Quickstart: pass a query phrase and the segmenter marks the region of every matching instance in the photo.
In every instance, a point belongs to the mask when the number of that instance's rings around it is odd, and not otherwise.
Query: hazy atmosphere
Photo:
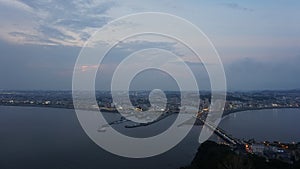
[[[200,28],[210,39],[215,46],[224,64],[228,87],[229,90],[254,90],[277,89],[298,89],[300,85],[299,75],[300,71],[300,42],[299,1],[295,0],[287,1],[280,0],[275,3],[271,0],[261,1],[227,1],[223,0],[203,1],[171,1],[167,0],[157,1],[88,1],[78,0],[68,3],[64,1],[52,0],[43,1],[23,0],[16,1],[0,0],[0,49],[1,53],[0,72],[0,89],[7,90],[34,90],[70,90],[72,85],[72,78],[73,68],[77,57],[86,40],[99,28],[105,24],[121,16],[138,12],[165,12],[179,16],[188,20]],[[102,64],[100,68],[105,69],[126,54],[126,49],[119,47],[112,52],[110,57],[115,59]],[[105,79],[110,79],[104,75],[99,78],[98,90],[109,90],[109,84]],[[176,46],[171,43],[154,41],[150,45],[155,46],[165,46],[171,50],[176,50]],[[149,45],[146,41],[123,44],[137,48],[142,45]],[[207,79],[195,73],[199,83],[207,83]],[[204,85],[203,89],[207,89],[207,85]],[[149,81],[155,80],[149,77]],[[143,82],[147,81],[147,77]]]
[[[300,6],[300,0],[119,0],[0,0],[0,169],[300,169]]]

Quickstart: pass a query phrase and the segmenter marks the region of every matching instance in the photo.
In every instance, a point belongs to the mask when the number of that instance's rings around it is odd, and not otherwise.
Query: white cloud
[[[20,0],[18,1],[0,0],[0,2],[6,10],[0,10],[0,20],[2,21],[0,38],[12,42],[26,44],[58,45],[77,46],[82,46],[89,36],[94,32],[96,28],[99,28],[108,22],[111,18],[107,16],[106,12],[116,4],[112,1],[93,1],[95,0],[86,1],[78,0],[70,2],[66,1],[51,0],[41,1],[26,1]],[[8,15],[12,16],[9,18],[5,17]]]
[[[33,9],[29,6],[19,1],[15,0],[0,0],[0,4],[3,5],[10,7],[15,8],[29,12],[33,12]]]

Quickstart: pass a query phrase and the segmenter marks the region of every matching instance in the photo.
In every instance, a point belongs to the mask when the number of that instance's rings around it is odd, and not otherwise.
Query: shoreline
[[[73,110],[75,111],[76,110],[72,107],[66,107],[56,106],[36,105],[14,105],[0,104],[0,107],[17,107],[32,108],[43,108],[58,109]],[[118,113],[115,111],[110,111],[101,109],[102,112],[109,113]],[[96,111],[94,110],[86,110],[89,111]]]
[[[230,111],[228,112],[224,112],[222,116],[222,119],[226,117],[231,114],[243,112],[248,111],[262,110],[275,109],[300,109],[300,107],[292,106],[293,107],[289,106],[285,106],[287,107],[271,107],[257,108],[243,109]]]
[[[258,110],[275,109],[300,109],[300,107],[294,106],[284,106],[280,107],[272,107],[254,108],[248,108],[236,110],[232,110],[225,112],[223,112],[222,119],[231,114],[247,111]],[[24,107],[41,108],[49,108],[60,109],[64,109],[71,110],[71,109],[75,110],[73,106],[71,107],[62,106],[48,105],[14,105],[4,104],[0,104],[0,106],[7,107]],[[100,109],[101,111],[109,113],[117,113],[117,110],[111,110],[111,111],[103,109]],[[91,111],[93,111],[92,109]]]

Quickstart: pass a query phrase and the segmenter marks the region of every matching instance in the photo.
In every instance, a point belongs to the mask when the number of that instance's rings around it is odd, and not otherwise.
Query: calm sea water
[[[74,110],[49,108],[15,107],[4,107],[0,106],[0,169],[7,169],[92,169],[96,168],[107,169],[175,169],[187,165],[192,161],[199,146],[197,141],[201,127],[199,126],[194,127],[188,136],[178,145],[169,151],[161,155],[145,159],[130,159],[117,156],[106,152],[91,141],[82,129],[76,117]],[[238,138],[255,138],[261,140],[296,141],[300,141],[300,135],[299,131],[300,125],[300,109],[280,109],[273,110],[248,111],[230,115],[221,122],[220,126],[229,133]],[[177,116],[173,115],[153,125],[143,128],[127,129],[129,135],[144,137],[156,134],[167,128]],[[118,119],[116,114],[106,113],[105,115],[108,120]],[[126,131],[123,126],[116,126],[116,129],[126,133]]]
[[[158,156],[145,159],[132,159],[120,157],[106,152],[89,139],[82,129],[76,117],[74,110],[49,108],[15,107],[4,107],[0,106],[0,169],[97,169],[175,169],[190,164],[194,157],[199,146],[197,141],[199,134],[199,127],[194,127],[189,135],[178,145],[166,153]],[[166,128],[166,124],[171,124],[176,117],[175,115],[167,118],[161,122],[144,128],[129,129],[131,135],[137,135],[141,137],[154,134]],[[106,113],[105,115],[108,120],[118,119],[116,114]]]
[[[224,129],[230,134],[237,138],[246,139],[251,139],[253,138],[258,141],[270,141],[293,142],[300,142],[300,109],[263,109],[265,110],[246,111],[228,115],[221,122],[219,126]]]

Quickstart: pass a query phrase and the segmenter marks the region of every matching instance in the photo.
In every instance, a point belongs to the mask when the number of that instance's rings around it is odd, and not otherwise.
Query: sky
[[[54,0],[0,0],[0,86],[0,90],[70,90],[72,86],[72,74],[77,57],[87,41],[97,30],[114,20],[125,15],[141,12],[163,12],[181,17],[191,22],[203,31],[214,45],[219,54],[225,69],[228,90],[287,90],[300,88],[300,24],[299,20],[300,14],[300,0],[266,0],[262,1],[254,0],[249,1],[225,0],[153,0],[149,1],[129,0],[118,1],[110,0],[72,0],[68,1]],[[125,57],[134,51],[148,47],[160,47],[171,51],[180,55],[189,65],[197,78],[197,82],[205,89],[209,88],[209,80],[201,63],[191,60],[177,43],[163,38],[141,37],[125,41],[110,52],[104,62],[99,67],[99,72],[96,82],[97,90],[109,90],[113,70]],[[139,76],[132,84],[135,89],[150,88],[156,88],[175,89],[174,80],[170,76],[160,72],[154,71]],[[98,67],[84,67],[82,71],[86,71]],[[182,30],[188,36],[194,36]],[[126,29],[126,23],[122,28]]]

